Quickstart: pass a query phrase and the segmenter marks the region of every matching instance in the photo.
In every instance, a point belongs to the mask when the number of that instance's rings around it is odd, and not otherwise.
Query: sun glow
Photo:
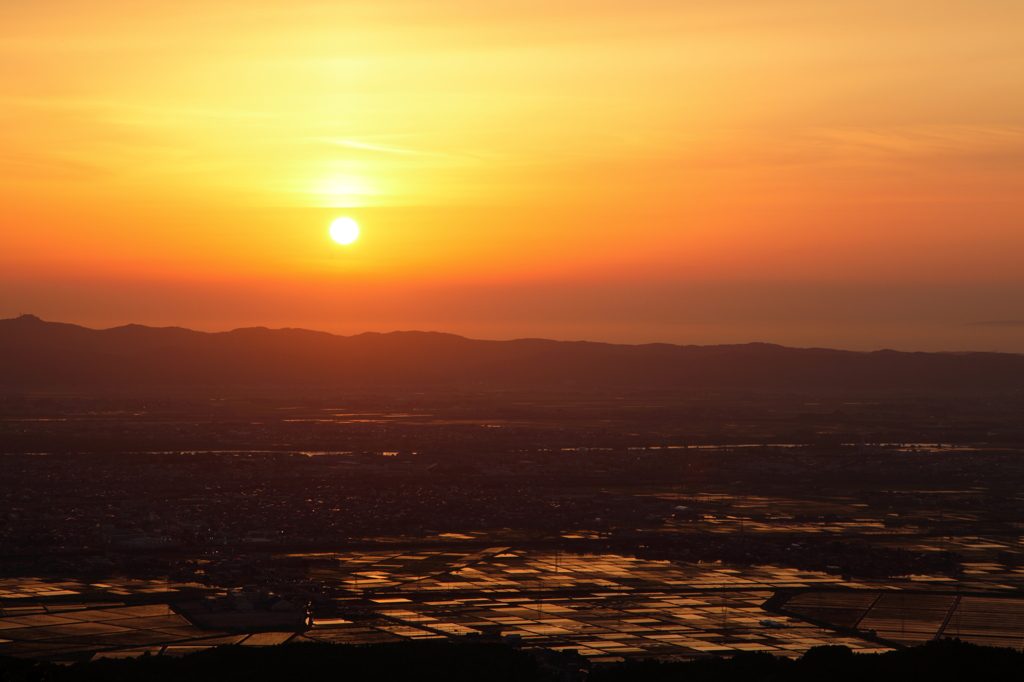
[[[330,229],[330,236],[337,243],[345,245],[353,243],[359,237],[360,229],[356,221],[351,218],[345,217],[341,217],[332,222]]]
[[[1024,4],[1013,0],[706,2],[391,0],[239,0],[156,2],[62,0],[58,2],[0,2],[0,62],[19,65],[0,74],[0,319],[28,311],[89,326],[140,323],[217,329],[263,325],[300,326],[344,333],[413,327],[503,339],[537,335],[623,342],[738,343],[753,340],[842,347],[877,348],[950,350],[984,348],[1024,350],[1021,324],[967,326],[968,322],[1020,320],[1022,295],[1024,117],[1012,86],[1024,57],[1019,28]]]

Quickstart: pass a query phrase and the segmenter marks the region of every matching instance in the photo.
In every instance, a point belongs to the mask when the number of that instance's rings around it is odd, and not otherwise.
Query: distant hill
[[[1021,389],[1024,385],[1024,355],[997,353],[856,352],[825,349],[798,349],[763,343],[708,346],[657,344],[631,345],[527,339],[507,341],[474,340],[450,334],[413,331],[342,336],[300,329],[243,328],[221,333],[204,333],[176,327],[158,328],[134,325],[98,330],[26,316],[0,320],[0,388],[137,386],[276,385],[302,386],[468,385],[512,387],[619,386],[624,387],[791,388]]]

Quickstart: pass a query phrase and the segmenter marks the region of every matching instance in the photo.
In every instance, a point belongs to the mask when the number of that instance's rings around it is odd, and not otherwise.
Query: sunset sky
[[[622,342],[729,343],[756,341],[856,349],[1024,351],[1024,4],[1017,0],[371,0],[37,0],[3,0],[0,17],[0,318],[22,313],[95,327],[137,323],[218,331],[243,326],[304,327],[342,333],[422,328],[482,338],[540,337]],[[328,225],[342,215],[358,220],[363,234],[347,247],[330,240]]]

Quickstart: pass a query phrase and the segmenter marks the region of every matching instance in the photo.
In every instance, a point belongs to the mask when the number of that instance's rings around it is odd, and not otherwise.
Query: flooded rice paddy
[[[177,655],[223,644],[268,645],[291,641],[319,641],[357,644],[408,639],[498,636],[515,645],[575,650],[597,662],[631,657],[681,659],[754,650],[795,657],[815,645],[842,644],[859,651],[883,650],[892,645],[919,643],[939,635],[1020,648],[1024,635],[1024,601],[1006,597],[1012,587],[987,578],[985,565],[956,585],[926,577],[849,582],[836,575],[769,566],[751,567],[642,560],[618,555],[579,555],[497,546],[478,551],[438,548],[433,550],[290,555],[314,560],[311,578],[341,590],[316,605],[311,628],[276,632],[234,632],[198,628],[176,611],[174,604],[206,589],[194,584],[128,580],[93,583],[18,578],[0,581],[0,654],[64,660],[150,654]]]

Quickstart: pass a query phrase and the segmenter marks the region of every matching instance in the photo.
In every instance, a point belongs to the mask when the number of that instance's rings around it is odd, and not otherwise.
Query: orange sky
[[[12,0],[0,9],[0,318],[28,311],[44,318],[102,327],[134,322],[215,330],[254,325],[307,327],[343,333],[420,328],[494,339],[530,336],[634,342],[709,343],[759,341],[852,348],[1024,350],[1024,324],[981,324],[1024,319],[1024,87],[1023,4],[1015,1],[519,0],[515,1],[106,0]],[[331,243],[326,227],[342,214],[359,220],[363,236],[349,247]]]

